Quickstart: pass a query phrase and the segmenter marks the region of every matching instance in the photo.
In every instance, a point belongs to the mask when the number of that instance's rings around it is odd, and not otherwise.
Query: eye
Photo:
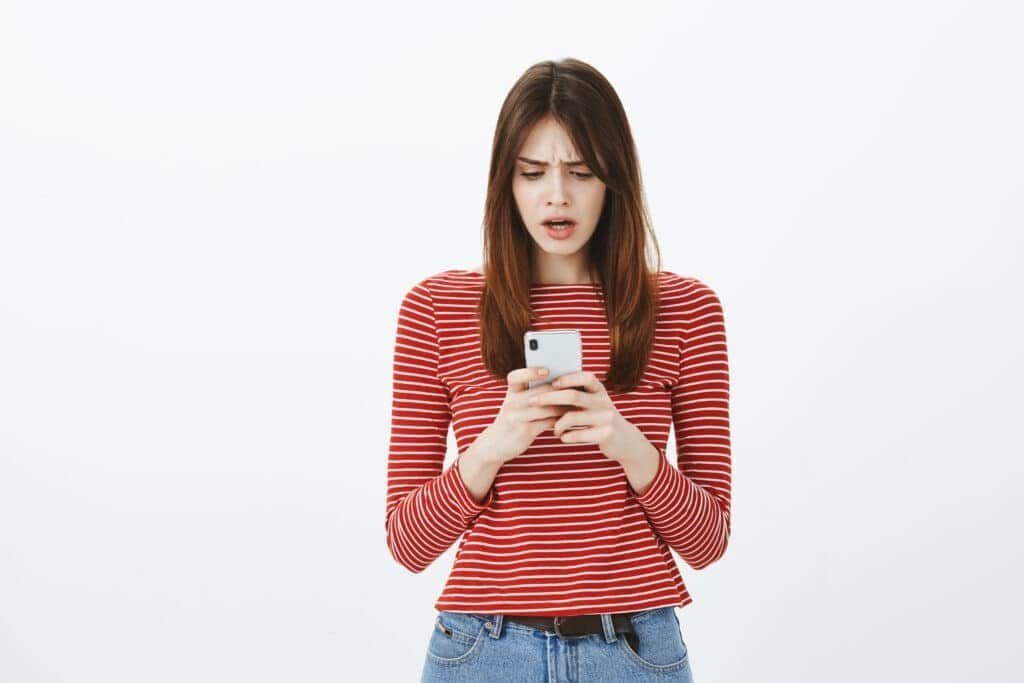
[[[529,180],[535,180],[544,173],[542,172],[523,172],[519,174]],[[581,180],[585,180],[593,177],[594,173],[577,172],[573,172],[574,176]]]

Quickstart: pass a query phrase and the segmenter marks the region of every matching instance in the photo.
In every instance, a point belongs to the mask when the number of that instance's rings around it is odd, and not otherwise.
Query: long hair
[[[503,380],[510,370],[526,366],[522,339],[531,324],[530,285],[533,253],[531,237],[519,214],[512,191],[516,157],[532,127],[545,116],[553,116],[566,130],[579,155],[607,188],[599,221],[586,247],[592,278],[603,290],[611,350],[609,371],[602,383],[611,391],[631,391],[641,379],[653,344],[658,308],[658,274],[661,270],[661,259],[644,198],[637,153],[625,111],[613,87],[598,70],[579,60],[567,58],[557,61],[546,60],[530,66],[510,89],[500,110],[493,139],[483,229],[484,288],[478,310],[484,364],[490,372]],[[647,263],[648,232],[657,260],[652,270]]]

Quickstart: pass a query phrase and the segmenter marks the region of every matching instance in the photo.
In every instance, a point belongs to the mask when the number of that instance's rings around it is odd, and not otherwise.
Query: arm
[[[649,486],[637,499],[658,535],[694,569],[702,569],[724,555],[730,535],[731,485],[731,445],[729,415],[729,375],[723,309],[714,290],[697,280],[687,296],[687,313],[680,359],[679,375],[671,390],[672,419],[676,437],[678,466],[672,466],[664,453],[658,452],[657,470]]]
[[[447,435],[451,417],[447,389],[438,377],[439,346],[437,339],[432,299],[426,281],[420,281],[405,295],[399,310],[393,365],[393,394],[385,524],[387,546],[393,557],[405,568],[417,573],[425,569],[458,539],[477,515],[490,504],[493,494],[489,491],[482,502],[475,501],[460,474],[458,458],[442,473],[447,446]]]

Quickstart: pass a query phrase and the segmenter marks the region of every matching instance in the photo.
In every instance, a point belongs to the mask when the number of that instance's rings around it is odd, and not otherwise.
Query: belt
[[[538,629],[556,633],[560,637],[570,637],[604,633],[601,616],[596,614],[562,617],[523,616],[519,615],[505,615],[504,620],[518,623]],[[630,617],[636,612],[629,613],[610,614],[615,633],[636,633]]]

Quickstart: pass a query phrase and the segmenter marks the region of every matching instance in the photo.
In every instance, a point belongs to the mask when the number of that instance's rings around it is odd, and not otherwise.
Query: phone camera
[[[532,350],[536,350],[538,347],[538,341],[535,339],[530,339],[529,342],[529,348]]]

